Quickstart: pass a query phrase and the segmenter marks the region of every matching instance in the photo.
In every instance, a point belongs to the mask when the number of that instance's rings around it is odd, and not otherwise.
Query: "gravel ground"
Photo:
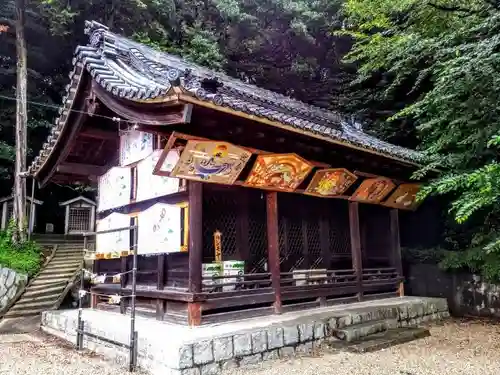
[[[453,375],[457,374],[478,375],[500,374],[500,324],[481,320],[450,320],[444,325],[431,327],[431,337],[370,354],[359,355],[346,353],[324,354],[320,356],[265,363],[256,368],[234,371],[232,375],[341,375],[345,374],[362,375]],[[81,355],[58,340],[35,334],[0,336],[0,374],[31,375],[59,375],[63,374],[80,375],[115,375],[128,374],[127,370],[99,357],[87,354]]]

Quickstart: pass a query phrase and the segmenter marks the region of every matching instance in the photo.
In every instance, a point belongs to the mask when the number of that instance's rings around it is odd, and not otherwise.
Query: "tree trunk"
[[[18,242],[22,242],[26,240],[26,180],[24,174],[26,171],[27,135],[27,58],[26,43],[24,31],[25,17],[25,0],[16,0],[16,25],[17,75],[16,100],[17,98],[16,117],[15,143],[16,151],[14,186],[14,200],[13,204],[16,227],[14,231],[14,241]]]

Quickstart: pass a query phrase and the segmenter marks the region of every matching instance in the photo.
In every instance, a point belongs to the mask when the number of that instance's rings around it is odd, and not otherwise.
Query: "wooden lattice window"
[[[69,213],[68,224],[68,232],[84,232],[89,231],[90,226],[91,214],[91,207],[70,207]]]

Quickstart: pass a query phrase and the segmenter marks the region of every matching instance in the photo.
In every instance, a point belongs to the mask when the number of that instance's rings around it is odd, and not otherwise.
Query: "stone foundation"
[[[5,311],[9,307],[16,297],[22,292],[26,285],[28,279],[27,275],[20,274],[13,270],[5,267],[0,266],[0,316],[7,311]]]
[[[193,328],[161,322],[151,319],[138,318],[136,324],[138,335],[138,365],[154,375],[217,375],[223,373],[225,369],[256,364],[262,361],[310,353],[321,345],[325,337],[330,337],[347,330],[357,338],[368,335],[383,322],[386,328],[415,326],[420,323],[443,319],[449,317],[447,302],[443,299],[412,297],[403,297],[343,305],[227,323]],[[129,318],[119,314],[94,310],[85,310],[83,314],[86,325],[85,330],[124,343],[129,341]],[[42,329],[46,332],[76,343],[77,310],[47,311],[42,315]],[[128,363],[128,351],[85,337],[84,347],[124,364]]]

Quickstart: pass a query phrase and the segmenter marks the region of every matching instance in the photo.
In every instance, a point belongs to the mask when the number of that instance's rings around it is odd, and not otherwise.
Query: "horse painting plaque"
[[[390,191],[394,189],[395,185],[390,179],[384,178],[371,178],[364,181],[358,188],[351,197],[350,200],[368,203],[379,203],[388,195]]]
[[[305,191],[305,194],[322,197],[326,197],[340,195],[344,193],[357,179],[356,176],[345,169],[341,168],[342,169],[326,169],[317,171]]]
[[[190,180],[223,184],[233,184],[251,156],[250,152],[244,149],[225,142],[207,141],[193,141],[188,142],[179,160],[171,173],[172,177],[184,178]]]
[[[402,184],[392,193],[386,202],[384,202],[384,205],[394,208],[410,210],[415,210],[419,204],[416,200],[416,196],[421,186],[417,184]]]
[[[273,190],[290,191],[294,191],[304,180],[313,169],[313,165],[295,154],[269,154],[265,155],[259,155],[252,170],[245,183],[246,186]]]

